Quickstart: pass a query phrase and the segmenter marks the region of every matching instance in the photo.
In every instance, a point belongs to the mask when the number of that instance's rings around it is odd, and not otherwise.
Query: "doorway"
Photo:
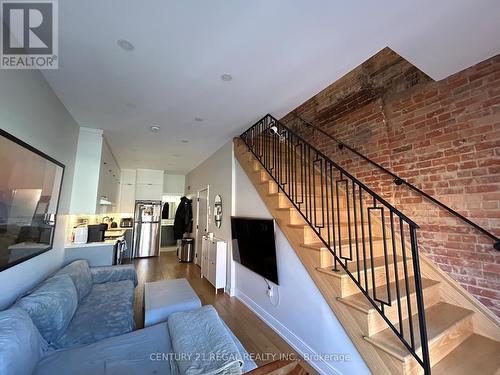
[[[209,189],[208,185],[205,189],[198,191],[197,196],[197,212],[195,248],[195,264],[200,265],[201,261],[202,239],[208,232],[209,205],[208,203]]]

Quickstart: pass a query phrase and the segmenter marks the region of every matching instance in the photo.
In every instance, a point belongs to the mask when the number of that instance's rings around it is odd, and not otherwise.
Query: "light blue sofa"
[[[17,301],[13,306],[22,308],[28,313],[50,348],[55,349],[71,348],[93,343],[100,340],[130,332],[135,329],[133,309],[134,299],[134,290],[137,283],[137,277],[133,265],[90,268],[86,260],[78,260],[63,268],[43,282],[30,293]]]
[[[59,375],[71,374],[114,375],[155,374],[170,375],[173,350],[167,322],[134,331],[133,307],[134,289],[137,284],[136,271],[132,265],[89,268],[87,261],[76,261],[65,267],[36,287],[32,292],[18,300],[10,309],[0,312],[0,374],[19,375]],[[256,366],[238,340],[226,326],[241,356],[246,359],[242,372],[250,371]]]

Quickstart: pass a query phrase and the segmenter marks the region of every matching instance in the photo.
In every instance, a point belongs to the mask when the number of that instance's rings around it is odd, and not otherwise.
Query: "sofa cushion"
[[[132,280],[135,287],[138,284],[137,275],[135,268],[133,264],[129,264],[125,265],[105,266],[92,267],[90,270],[92,275],[93,283],[99,284],[102,283],[115,282],[125,280]]]
[[[57,348],[69,348],[93,343],[102,339],[127,333],[132,331],[135,327],[133,312],[134,294],[134,283],[130,280],[124,280],[119,282],[100,284],[94,284],[91,291],[87,297],[80,302],[72,320],[63,335],[59,338],[55,344]]]
[[[27,312],[19,308],[13,308],[0,312],[0,374],[19,375],[31,374],[42,356],[47,344],[41,336]]]
[[[93,284],[91,271],[87,260],[79,260],[71,263],[60,270],[55,274],[57,275],[66,274],[71,277],[72,280],[75,285],[78,295],[78,301],[80,301],[87,296],[90,292]]]
[[[16,302],[15,306],[21,308],[27,312],[42,335],[49,344],[54,343],[66,330],[75,312],[78,302],[77,292],[74,284],[71,278],[67,275],[57,275],[48,279],[28,295]]]
[[[64,374],[79,375],[110,375],[114,374],[125,375],[146,375],[150,374],[163,375],[170,375],[169,355],[172,351],[169,333],[166,323],[160,324],[126,334],[102,340],[93,344],[71,349],[52,352],[45,356],[38,364],[33,375],[52,375],[61,373],[61,369],[65,370]]]

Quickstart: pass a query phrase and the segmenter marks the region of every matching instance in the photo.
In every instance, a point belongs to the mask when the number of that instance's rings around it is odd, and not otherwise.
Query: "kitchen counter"
[[[70,243],[65,245],[65,248],[75,248],[94,247],[100,247],[108,245],[114,246],[116,244],[117,240],[118,239],[109,239],[111,240],[107,240],[100,242],[91,242],[80,244]]]
[[[116,247],[117,239],[107,240],[101,242],[93,242],[82,244],[76,244],[72,243],[65,246],[65,252],[64,263],[67,264],[73,261],[83,259],[87,260],[91,267],[100,266],[109,266],[115,264],[116,256]]]

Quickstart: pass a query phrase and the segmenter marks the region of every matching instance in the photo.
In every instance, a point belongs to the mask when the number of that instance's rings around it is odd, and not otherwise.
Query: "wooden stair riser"
[[[431,365],[436,364],[447,355],[449,354],[469,337],[473,334],[472,319],[469,317],[460,322],[436,340],[431,341],[429,344],[430,359]],[[424,373],[422,368],[415,359],[412,357],[407,359],[403,366],[405,375],[423,375]],[[421,356],[421,350],[417,350],[417,354]],[[475,355],[472,352],[471,355]]]
[[[287,196],[282,192],[278,192],[276,193],[269,193],[265,194],[268,195],[270,197],[274,197],[279,199],[279,206],[280,208],[293,207],[293,205]],[[320,207],[316,208],[319,209],[319,208]]]
[[[372,272],[370,262],[367,258],[366,266],[366,273],[364,269],[364,262],[360,262],[359,282],[364,288],[365,284],[365,277],[367,278],[369,290],[373,287],[373,283],[375,283],[375,287],[379,287],[385,285],[387,281],[386,275],[388,275],[389,282],[395,282],[394,271],[394,263],[389,262],[388,267],[388,273],[385,266],[374,267],[374,272]],[[359,293],[359,288],[351,279],[347,274],[343,274],[341,280],[342,278],[341,290],[340,297],[347,297]],[[351,272],[356,280],[358,280],[358,274],[357,270],[355,272]],[[413,270],[408,269],[408,276],[413,276]],[[398,261],[398,267],[403,265],[402,261]],[[372,279],[372,273],[375,276]]]
[[[348,299],[343,298],[339,298],[339,301],[351,307],[354,315],[356,315],[357,322],[362,322],[363,333],[367,336],[371,336],[387,328],[387,323],[377,311],[370,305],[371,309],[367,312],[364,307],[362,308],[358,305],[349,303]],[[391,289],[392,299],[392,306],[384,306],[384,315],[395,325],[399,323],[398,307],[396,289]],[[423,292],[426,304],[426,308],[430,307],[440,301],[439,283],[437,283],[423,290]],[[401,317],[404,321],[408,316],[408,299],[406,293],[402,294],[400,299],[401,313]],[[417,311],[415,292],[413,291],[410,295],[410,308],[412,313]]]
[[[337,225],[334,227],[330,226],[329,228],[317,228],[317,230],[325,240],[328,238],[328,232],[333,242],[333,238],[345,240],[355,243],[356,239],[356,234],[354,229],[354,225],[351,225],[351,229],[350,234],[348,225],[340,225],[340,237],[339,234],[339,226]],[[364,233],[365,237],[362,237],[362,229],[360,225],[357,226],[358,231],[357,236],[358,242],[364,242],[368,248],[371,237],[372,242],[376,239],[382,239],[381,232],[377,233],[373,227],[371,229],[372,234],[370,238],[368,225],[365,223]],[[302,226],[301,224],[290,224],[290,226],[295,226],[296,229],[304,231],[304,243],[318,242],[318,236],[314,230],[314,229],[307,225]],[[388,253],[392,248],[391,241],[386,232],[387,248]],[[399,248],[397,243],[396,241],[396,247]]]
[[[311,184],[311,188],[307,187],[304,188],[303,184],[298,184],[292,186],[291,190],[293,190],[293,195],[296,199],[301,200],[307,196],[310,192],[315,191],[318,201],[320,200],[321,194],[323,194],[323,197],[326,197],[325,186],[320,185],[312,186]],[[277,183],[273,179],[265,182],[267,182],[269,186],[269,193],[275,193],[281,191],[278,187]],[[284,187],[287,193],[290,191],[286,185]],[[302,191],[304,191],[304,195],[302,195]]]
[[[352,213],[348,213],[346,209],[337,210],[333,211],[330,207],[328,211],[320,209],[309,211],[305,210],[301,211],[311,217],[311,211],[315,215],[318,223],[325,222],[332,223],[332,214],[333,216],[333,220],[335,223],[339,222],[339,216],[340,218],[340,222],[342,226],[347,225],[349,221],[353,227],[354,225],[354,218]],[[290,220],[291,224],[299,224],[303,222],[303,217],[299,210],[295,209],[290,211]],[[360,219],[361,218],[357,217],[356,223],[360,224]],[[367,225],[367,220],[365,217],[364,221]]]
[[[387,324],[381,316],[375,311],[371,311],[368,317],[369,331],[366,333],[369,337],[387,328]],[[424,290],[423,293],[425,301],[425,307],[428,308],[434,305],[440,301],[439,283]],[[384,308],[384,313],[389,320],[394,324],[397,324],[399,320],[397,304],[395,300],[392,305]],[[408,316],[408,299],[406,294],[401,296],[401,307],[402,319],[406,319]],[[410,305],[412,314],[417,311],[417,307],[415,293],[410,293]]]
[[[319,254],[321,252],[325,253],[324,257],[326,258],[328,254],[331,254],[327,248],[323,243],[317,240],[311,243],[306,243],[302,242],[301,246]],[[361,242],[358,242],[358,251],[356,254],[356,246],[354,241],[352,242],[353,248],[353,262],[357,259],[363,260],[364,258],[369,259],[371,255],[369,250],[367,244],[365,244],[365,251],[363,251],[363,246]],[[373,257],[379,257],[384,255],[382,239],[373,241]],[[342,250],[342,254],[347,254],[349,247],[349,242],[343,239],[341,248]],[[338,241],[336,241],[337,247],[335,248],[338,252]],[[333,263],[333,254],[331,260]]]

